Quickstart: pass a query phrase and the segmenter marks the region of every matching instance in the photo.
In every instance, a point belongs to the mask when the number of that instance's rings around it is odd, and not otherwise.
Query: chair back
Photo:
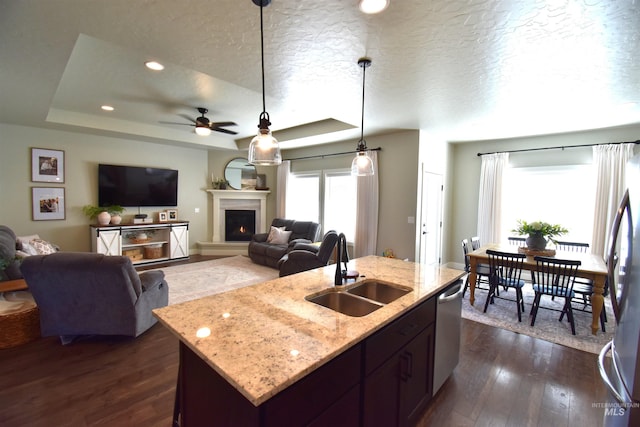
[[[580,260],[566,260],[540,256],[535,256],[536,268],[532,273],[532,278],[534,283],[542,293],[551,295],[568,297],[573,293],[573,287],[578,268],[581,264]]]
[[[465,265],[465,272],[469,273],[470,271],[470,262],[468,258],[469,248],[469,243],[468,239],[462,239],[461,243]]]
[[[487,250],[490,272],[489,276],[490,284],[494,285],[515,286],[520,283],[523,266],[526,255],[518,253],[503,252],[491,250]]]
[[[576,252],[587,253],[589,249],[590,245],[588,243],[570,242],[560,241],[556,241],[555,244],[557,250],[564,251]]]
[[[471,237],[471,244],[472,250],[476,250],[480,248],[481,246],[480,238],[477,236],[473,236],[475,237]]]
[[[526,238],[522,237],[508,237],[508,242],[510,245],[514,245],[520,247],[525,247],[526,245]]]

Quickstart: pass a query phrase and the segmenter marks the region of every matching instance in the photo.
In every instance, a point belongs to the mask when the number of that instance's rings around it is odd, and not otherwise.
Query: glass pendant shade
[[[351,167],[351,175],[356,176],[370,176],[374,175],[374,171],[373,162],[369,155],[367,151],[359,151],[354,159],[353,159]]]
[[[196,126],[195,131],[197,135],[202,136],[208,136],[211,134],[211,130],[209,127],[201,126]]]
[[[263,165],[267,166],[280,165],[282,161],[281,153],[277,139],[273,137],[271,131],[268,129],[260,129],[257,134],[252,140],[249,147],[248,158],[248,162],[255,165]]]

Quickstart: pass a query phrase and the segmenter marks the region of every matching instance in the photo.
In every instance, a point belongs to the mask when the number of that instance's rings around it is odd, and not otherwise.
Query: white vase
[[[122,219],[122,217],[118,214],[114,214],[116,215],[112,215],[110,220],[111,224],[115,225],[119,225],[121,223]]]
[[[107,212],[105,211],[98,214],[97,219],[99,225],[108,225],[111,220],[111,215]]]

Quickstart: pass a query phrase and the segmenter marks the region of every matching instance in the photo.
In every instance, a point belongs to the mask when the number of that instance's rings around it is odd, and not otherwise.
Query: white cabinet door
[[[170,234],[170,259],[189,257],[189,249],[188,226],[186,225],[182,226],[172,226]]]
[[[119,229],[115,230],[108,230],[98,229],[96,239],[96,247],[95,251],[102,254],[106,255],[113,256],[121,255],[121,234]]]

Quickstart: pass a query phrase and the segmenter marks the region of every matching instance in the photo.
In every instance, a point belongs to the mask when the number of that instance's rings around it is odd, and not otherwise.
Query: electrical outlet
[[[200,208],[197,208],[197,206],[194,210],[194,212],[197,213],[195,214],[200,213]]]
[[[415,224],[415,217],[411,216],[409,216],[408,219],[408,223],[411,224]]]

